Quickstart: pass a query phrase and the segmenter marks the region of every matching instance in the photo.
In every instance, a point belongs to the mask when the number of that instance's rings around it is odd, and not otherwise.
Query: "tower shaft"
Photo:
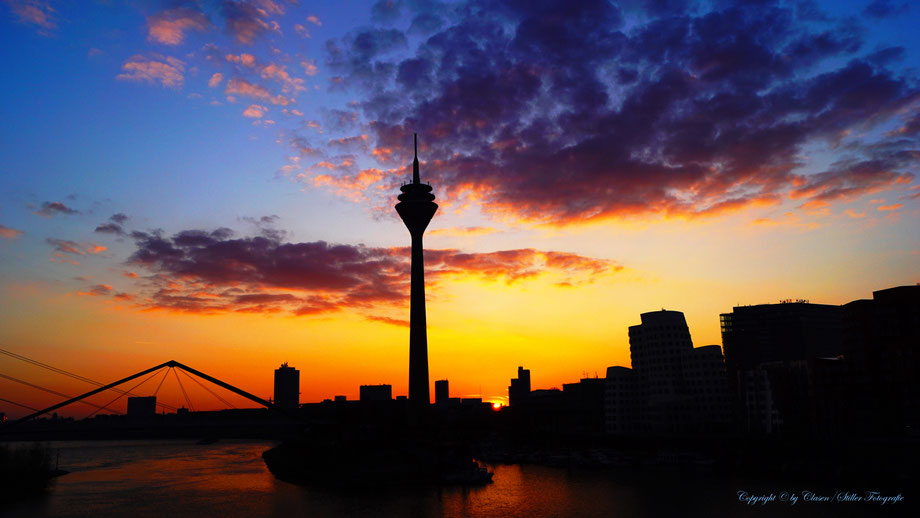
[[[411,240],[411,283],[410,306],[410,340],[409,363],[409,400],[415,405],[430,404],[427,344],[427,326],[425,297],[423,244],[422,233],[413,233]]]

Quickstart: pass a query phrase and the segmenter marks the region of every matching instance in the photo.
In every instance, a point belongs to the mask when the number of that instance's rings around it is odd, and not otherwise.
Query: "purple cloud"
[[[131,297],[140,307],[188,312],[286,312],[302,315],[325,313],[349,309],[369,311],[390,307],[403,307],[408,299],[409,250],[405,248],[375,248],[358,245],[336,245],[323,242],[290,243],[264,236],[236,238],[228,228],[213,231],[187,230],[167,238],[158,232],[133,232],[136,248],[128,261],[132,266],[146,269],[153,274],[143,279],[139,292]],[[550,272],[563,276],[568,283],[590,282],[605,272],[623,269],[611,261],[560,252],[521,249],[482,253],[466,253],[456,250],[426,250],[426,265],[429,284],[435,289],[450,276],[469,275],[500,279],[509,284]]]
[[[589,220],[649,214],[700,216],[777,203],[790,196],[844,199],[914,181],[918,142],[907,119],[897,140],[871,130],[911,114],[908,108],[920,100],[915,72],[891,68],[904,53],[895,47],[863,54],[863,28],[851,20],[833,20],[806,2],[799,6],[764,2],[710,9],[680,9],[681,2],[633,3],[626,9],[645,11],[626,28],[621,10],[604,0],[523,2],[473,0],[441,9],[444,25],[406,54],[407,34],[389,26],[364,29],[327,43],[327,68],[361,96],[359,104],[374,139],[372,147],[396,150],[405,161],[413,131],[421,134],[427,178],[439,188],[439,198],[449,201],[472,195],[488,212],[534,222],[562,225]],[[826,174],[803,174],[812,147],[837,149],[839,159]],[[433,12],[410,4],[377,3],[377,18],[384,22],[394,9],[412,9],[413,15]]]
[[[80,212],[67,206],[61,202],[44,202],[41,208],[33,213],[39,215],[46,217],[51,217],[58,214],[69,215],[75,215],[80,214]]]

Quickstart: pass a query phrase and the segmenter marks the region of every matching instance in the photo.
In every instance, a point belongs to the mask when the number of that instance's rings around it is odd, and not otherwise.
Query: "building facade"
[[[606,432],[616,434],[644,433],[657,434],[676,434],[714,432],[724,430],[730,421],[731,413],[730,397],[721,350],[718,345],[694,348],[685,318],[681,312],[662,310],[641,314],[641,324],[629,327],[629,334],[632,369],[614,367],[608,368],[604,401],[605,410],[604,417]]]

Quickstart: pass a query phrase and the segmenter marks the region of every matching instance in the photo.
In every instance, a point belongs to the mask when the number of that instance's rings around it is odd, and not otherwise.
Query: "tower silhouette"
[[[413,178],[411,183],[403,185],[395,209],[411,234],[411,276],[410,321],[409,386],[409,404],[414,407],[427,407],[430,403],[428,372],[427,338],[424,279],[423,234],[438,207],[434,200],[431,186],[420,182],[417,140],[417,133],[414,138],[415,156],[413,163]]]

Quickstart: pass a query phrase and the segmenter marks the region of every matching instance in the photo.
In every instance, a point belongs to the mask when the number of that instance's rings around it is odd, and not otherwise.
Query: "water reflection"
[[[735,495],[741,484],[746,491],[776,491],[777,483],[738,482],[710,477],[703,478],[682,472],[641,474],[579,471],[528,465],[495,465],[494,484],[472,488],[400,488],[385,490],[364,490],[304,488],[276,480],[265,467],[260,454],[272,445],[266,442],[221,442],[201,446],[188,441],[108,441],[104,442],[68,442],[52,444],[60,451],[60,467],[72,472],[58,479],[53,489],[45,498],[5,509],[4,515],[19,517],[124,517],[194,516],[228,518],[263,516],[358,517],[559,517],[782,516],[792,512],[801,516],[893,516],[907,513],[907,506],[884,508],[839,504],[750,507],[740,504]]]

